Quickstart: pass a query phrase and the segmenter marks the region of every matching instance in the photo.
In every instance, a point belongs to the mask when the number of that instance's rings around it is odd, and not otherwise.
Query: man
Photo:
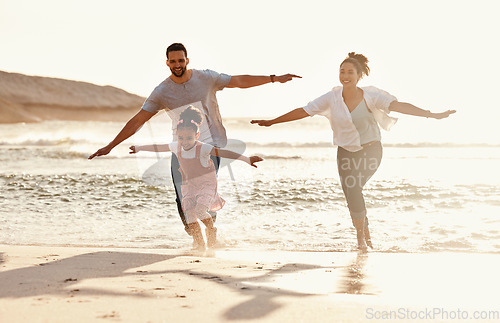
[[[158,85],[144,103],[140,111],[126,123],[124,127],[109,144],[88,157],[90,159],[99,156],[106,155],[116,146],[131,136],[153,116],[159,111],[164,109],[172,120],[173,140],[177,140],[176,129],[180,113],[186,108],[191,105],[199,109],[204,115],[204,119],[200,128],[200,135],[199,140],[217,147],[224,147],[227,142],[226,132],[223,126],[215,93],[225,88],[249,88],[272,82],[285,83],[298,76],[292,74],[263,76],[243,75],[233,76],[222,74],[209,70],[188,69],[189,60],[186,48],[181,43],[174,43],[168,47],[166,53],[167,59],[166,63],[172,73],[168,78]],[[180,217],[184,224],[186,230],[189,234],[187,223],[181,205],[182,196],[181,187],[182,179],[177,158],[172,154],[171,166],[172,176],[176,193],[176,201]],[[220,157],[213,157],[213,161],[217,171],[220,163]]]

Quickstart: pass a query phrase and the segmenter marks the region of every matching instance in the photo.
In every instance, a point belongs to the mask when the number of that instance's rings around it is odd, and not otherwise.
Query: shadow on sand
[[[32,297],[40,295],[66,295],[73,285],[80,281],[87,279],[119,277],[134,275],[142,275],[145,273],[124,273],[130,269],[135,268],[174,258],[174,256],[155,254],[120,252],[109,252],[104,251],[84,254],[31,266],[2,272],[0,270],[0,298],[11,298]],[[101,290],[94,291],[86,289],[84,293],[88,294],[111,295],[118,295],[129,296],[129,294],[122,294]]]
[[[250,299],[232,307],[222,314],[226,320],[259,319],[268,315],[283,306],[276,300],[283,296],[302,298],[315,295],[315,293],[300,292],[274,285],[273,282],[284,275],[297,274],[317,270],[338,269],[344,273],[339,283],[346,288],[338,288],[336,292],[356,294],[362,293],[363,268],[366,260],[366,255],[359,255],[351,266],[337,266],[327,267],[308,264],[292,263],[285,264],[272,270],[266,270],[255,276],[243,278],[236,278],[231,275],[223,275],[208,273],[202,270],[185,269],[181,270],[149,271],[126,272],[133,269],[172,259],[184,255],[169,255],[133,252],[99,251],[47,262],[27,267],[0,272],[0,298],[11,298],[34,297],[41,295],[68,295],[71,291],[71,286],[87,279],[110,278],[117,277],[180,274],[200,279],[209,280],[239,293]],[[104,289],[80,289],[78,295],[103,295],[145,297],[156,297],[152,296],[117,292]],[[5,255],[0,253],[0,263],[5,260]],[[317,282],[321,284],[329,282]]]

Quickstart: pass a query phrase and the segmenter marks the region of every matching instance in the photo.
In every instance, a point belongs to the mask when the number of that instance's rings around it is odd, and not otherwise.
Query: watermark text
[[[365,314],[365,319],[382,320],[415,320],[419,319],[424,320],[500,320],[500,311],[490,310],[464,310],[459,308],[453,309],[447,309],[438,307],[434,308],[414,309],[401,307],[395,310],[377,310],[373,308],[367,308]]]

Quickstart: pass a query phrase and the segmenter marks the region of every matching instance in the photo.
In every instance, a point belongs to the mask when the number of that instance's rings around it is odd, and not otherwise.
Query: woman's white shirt
[[[343,99],[342,94],[343,86],[333,87],[332,90],[312,101],[308,105],[303,108],[309,115],[321,115],[328,118],[333,132],[333,142],[334,144],[352,152],[358,151],[362,149],[360,142],[360,136],[353,122],[348,108]],[[379,126],[383,129],[387,131],[396,123],[397,119],[389,116],[389,105],[398,99],[387,92],[372,86],[368,87],[362,87],[364,99],[368,108],[372,113]]]

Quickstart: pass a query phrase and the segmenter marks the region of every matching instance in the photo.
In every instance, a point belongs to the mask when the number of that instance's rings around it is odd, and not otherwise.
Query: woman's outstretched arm
[[[275,124],[288,122],[298,120],[309,116],[309,114],[302,108],[297,108],[281,116],[271,120],[252,120],[251,123],[254,124],[258,124],[259,126],[263,126],[268,127]]]
[[[418,116],[429,118],[441,119],[446,118],[450,115],[456,112],[455,110],[448,110],[444,112],[438,113],[433,113],[428,110],[424,110],[413,105],[409,103],[394,101],[389,105],[389,110],[409,115]]]

